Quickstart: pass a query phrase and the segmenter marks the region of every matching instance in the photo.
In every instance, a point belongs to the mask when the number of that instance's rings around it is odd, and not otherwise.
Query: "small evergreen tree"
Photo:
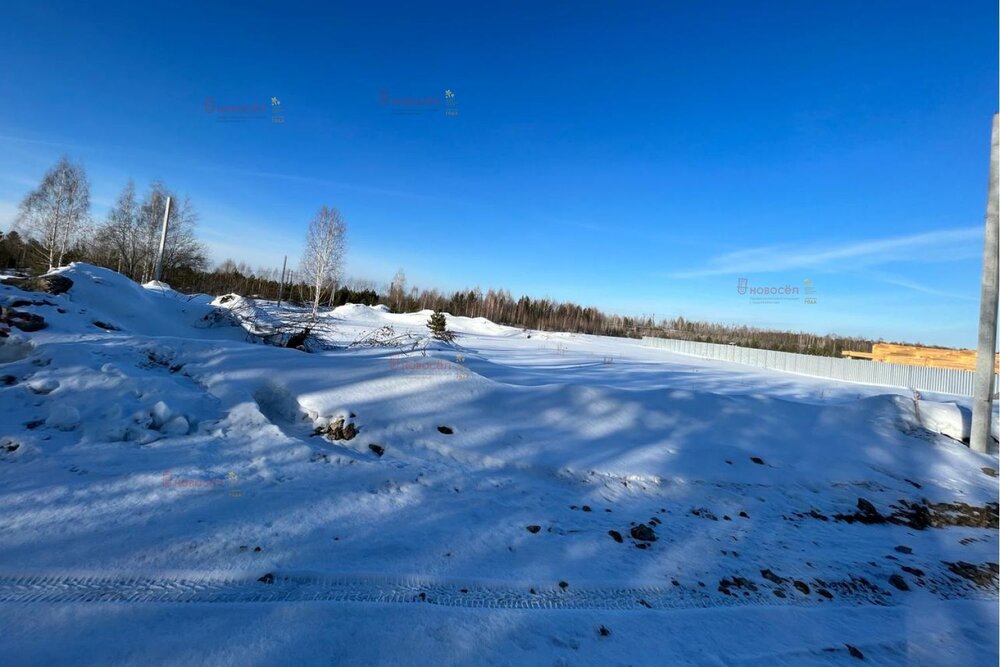
[[[431,315],[426,325],[434,338],[443,341],[451,341],[454,337],[454,333],[446,330],[446,318],[445,314],[439,311],[435,310]]]

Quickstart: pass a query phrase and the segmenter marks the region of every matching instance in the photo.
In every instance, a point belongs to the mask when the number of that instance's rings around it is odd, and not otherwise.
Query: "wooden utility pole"
[[[277,306],[280,309],[285,278],[286,267],[287,263],[287,255],[285,255],[283,260],[283,264],[279,286]]]
[[[1000,246],[998,239],[998,198],[1000,194],[998,190],[998,123],[998,114],[994,114],[992,126],[988,194],[985,224],[984,257],[983,262],[976,370],[974,382],[973,411],[970,438],[970,447],[977,452],[987,452],[990,444],[990,422],[992,415],[992,405],[998,310],[998,250]]]
[[[163,258],[168,228],[168,220],[171,203],[171,199],[168,195],[166,202],[158,254],[155,266],[154,279],[159,282],[162,276],[162,272]]]

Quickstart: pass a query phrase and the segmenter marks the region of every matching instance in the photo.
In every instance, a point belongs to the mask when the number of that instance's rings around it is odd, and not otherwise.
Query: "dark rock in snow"
[[[853,646],[849,644],[845,644],[851,657],[861,660],[864,660],[864,655],[860,650]]]
[[[901,591],[909,591],[910,589],[905,579],[901,576],[897,574],[894,574],[889,577],[889,583],[896,588]]]
[[[368,446],[371,451],[375,453],[378,457],[382,457],[384,453],[385,449],[381,446],[371,442]]]
[[[981,471],[985,474],[992,477],[998,477],[998,472],[996,469],[989,467],[981,467]]]
[[[541,529],[542,528],[538,525],[528,525],[526,528],[529,532],[533,534],[537,534]]]
[[[900,553],[907,554],[912,554],[912,550],[910,547],[899,545],[894,548],[895,551]]]
[[[794,580],[793,585],[796,589],[805,594],[810,594],[810,588],[806,583],[799,580]]]
[[[786,582],[786,579],[777,575],[769,569],[761,569],[760,572],[762,577],[767,580],[777,584],[782,584]]]
[[[266,584],[273,584],[275,579],[274,575],[271,573],[267,573],[258,579],[257,581]]]
[[[598,628],[598,634],[603,637],[605,637],[610,636],[611,632],[610,631],[606,626],[602,625]]]
[[[617,531],[613,530],[609,530],[607,534],[613,538],[617,543],[623,543],[623,538],[621,534]]]
[[[566,590],[569,586],[568,582],[564,581],[560,581],[558,585],[562,590]]]
[[[453,429],[451,427],[445,426],[442,426],[444,425],[436,427],[438,431],[443,434],[450,435],[454,433]]]
[[[875,506],[869,501],[860,497],[857,502],[857,508],[863,515],[871,517],[878,517],[879,513]]]
[[[633,539],[649,542],[656,541],[657,539],[654,530],[645,524],[640,524],[630,529],[630,534]]]
[[[750,458],[752,462],[758,465],[764,465],[764,463],[763,459],[759,457],[754,456]]]

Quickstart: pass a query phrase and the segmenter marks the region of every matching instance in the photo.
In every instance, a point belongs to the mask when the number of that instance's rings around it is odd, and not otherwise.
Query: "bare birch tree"
[[[97,232],[97,245],[111,253],[119,272],[131,277],[136,276],[141,260],[139,225],[139,207],[136,197],[134,182],[130,180],[119,196],[115,206],[108,212],[107,221]]]
[[[82,166],[70,162],[68,157],[63,156],[56,165],[45,174],[39,187],[28,194],[21,203],[15,225],[30,237],[38,241],[50,271],[62,264],[66,252],[76,240],[89,215],[89,184]]]
[[[312,315],[316,316],[323,291],[337,279],[341,272],[345,246],[346,226],[338,210],[324,205],[319,210],[311,223],[307,234],[305,251],[301,263],[301,269],[304,280],[313,288],[313,302]]]

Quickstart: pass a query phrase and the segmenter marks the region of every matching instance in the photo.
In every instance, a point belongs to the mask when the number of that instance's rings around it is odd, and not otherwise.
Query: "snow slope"
[[[0,302],[37,301],[17,308],[44,316],[49,327],[0,341],[0,460],[0,647],[6,664],[403,664],[834,664],[855,661],[850,647],[875,664],[995,664],[998,657],[995,510],[998,460],[924,428],[923,414],[948,414],[944,396],[918,402],[897,392],[677,356],[624,339],[524,331],[476,318],[448,317],[458,338],[454,346],[426,340],[426,313],[392,314],[383,307],[343,306],[322,314],[326,352],[312,354],[249,342],[219,301],[182,295],[161,284],[140,286],[110,271],[77,263],[61,271],[75,283],[63,296],[38,295],[0,285]],[[360,430],[348,441],[313,435],[342,421]],[[301,317],[301,312],[252,303],[270,322]],[[912,519],[913,506],[932,513],[935,526]]]

